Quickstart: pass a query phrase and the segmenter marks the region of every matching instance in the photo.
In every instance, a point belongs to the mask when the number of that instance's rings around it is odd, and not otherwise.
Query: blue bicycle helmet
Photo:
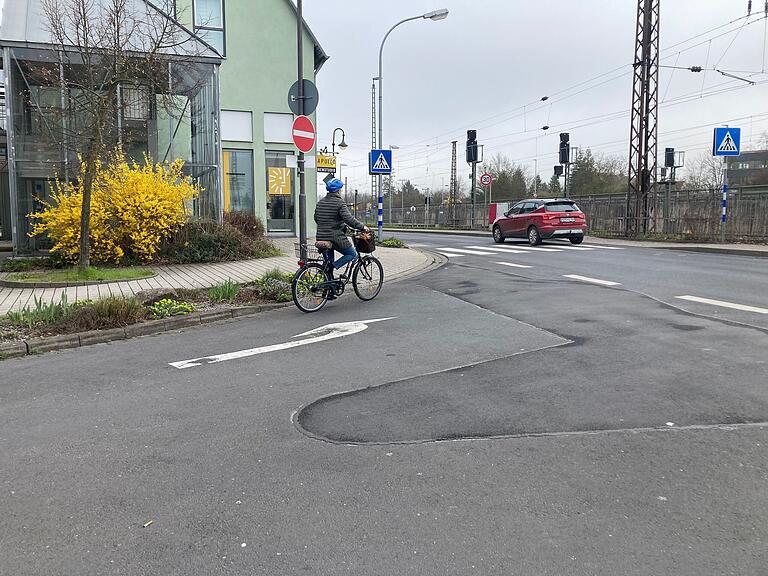
[[[332,178],[326,185],[326,190],[329,192],[337,192],[343,188],[343,182],[337,178]]]

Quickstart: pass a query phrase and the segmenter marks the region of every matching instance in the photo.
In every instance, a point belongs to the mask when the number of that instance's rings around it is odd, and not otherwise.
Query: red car
[[[586,218],[584,214],[574,202],[568,199],[529,199],[517,203],[507,212],[494,221],[492,227],[493,238],[496,243],[502,243],[507,238],[519,237],[528,239],[530,245],[539,245],[543,239],[562,238],[568,238],[572,244],[580,244],[583,240],[587,227]]]

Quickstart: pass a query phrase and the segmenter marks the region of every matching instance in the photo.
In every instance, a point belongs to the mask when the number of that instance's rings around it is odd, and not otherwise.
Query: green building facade
[[[179,22],[193,30],[224,56],[220,71],[220,90],[223,196],[224,211],[240,210],[254,213],[265,222],[268,233],[274,235],[298,235],[298,181],[296,165],[296,150],[292,142],[290,129],[294,117],[288,107],[287,92],[297,77],[297,16],[295,6],[291,0],[175,0],[175,5],[170,7]],[[304,78],[314,81],[317,73],[328,57],[306,25],[303,42],[304,60]],[[306,171],[308,230],[311,235],[314,231],[313,212],[317,197],[317,173],[311,161]]]

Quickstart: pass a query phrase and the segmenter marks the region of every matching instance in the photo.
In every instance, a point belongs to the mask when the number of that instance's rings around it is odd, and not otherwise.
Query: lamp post
[[[379,146],[383,146],[383,117],[382,113],[383,105],[383,78],[382,61],[384,45],[388,37],[395,28],[406,22],[421,19],[429,19],[435,21],[446,19],[449,13],[447,9],[441,9],[404,19],[397,23],[388,30],[383,39],[380,46],[378,64],[378,102],[378,141]],[[383,201],[382,195],[382,176],[378,174],[377,183],[379,196],[378,201],[381,206]],[[382,223],[379,221],[378,232],[379,241],[382,235]]]
[[[343,129],[338,127],[334,129],[332,139],[332,155],[336,155],[335,146],[336,148],[335,137],[337,131],[341,131],[342,136],[339,146],[340,149],[343,150],[347,148],[347,145],[345,141],[345,133]]]

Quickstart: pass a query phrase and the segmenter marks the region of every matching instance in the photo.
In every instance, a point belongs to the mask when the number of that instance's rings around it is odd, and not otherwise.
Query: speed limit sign
[[[491,174],[489,173],[485,173],[481,175],[480,179],[480,183],[484,186],[489,186],[492,182],[493,179]]]

